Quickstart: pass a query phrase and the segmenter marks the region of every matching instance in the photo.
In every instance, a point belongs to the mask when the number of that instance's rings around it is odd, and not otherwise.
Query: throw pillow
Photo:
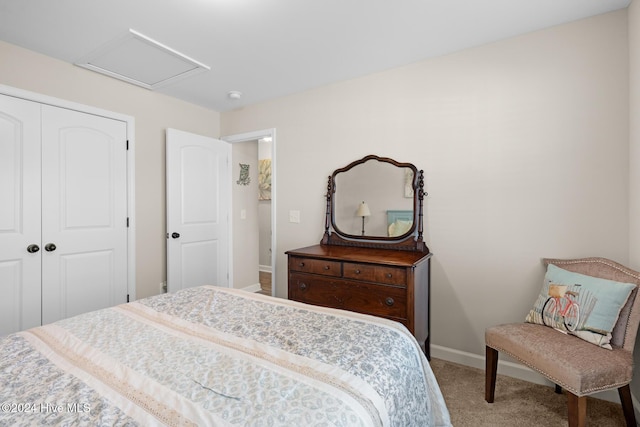
[[[543,286],[533,308],[526,317],[525,322],[543,324],[573,335],[604,348],[611,349],[611,333],[617,321],[620,312],[636,284],[618,282],[585,275],[568,271],[549,263]]]
[[[402,220],[398,219],[393,223],[389,225],[388,229],[388,233],[390,237],[397,237],[403,235],[408,232],[413,225],[413,220]]]

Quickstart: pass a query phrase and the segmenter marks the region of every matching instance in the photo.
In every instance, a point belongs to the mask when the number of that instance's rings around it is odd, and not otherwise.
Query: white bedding
[[[450,426],[449,415],[436,381],[425,357],[412,335],[399,323],[355,313],[318,307],[241,291],[212,287],[201,287],[144,299],[136,302],[85,314],[3,338],[0,342],[0,425],[116,425],[227,426]]]

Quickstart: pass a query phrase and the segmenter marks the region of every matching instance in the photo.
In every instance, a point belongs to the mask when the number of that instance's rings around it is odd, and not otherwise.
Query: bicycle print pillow
[[[576,336],[584,340],[604,348],[612,349],[610,343],[612,331],[617,321],[620,312],[635,287],[635,284],[607,280],[568,271],[549,263],[543,286],[533,308],[526,317],[525,322],[545,325]]]

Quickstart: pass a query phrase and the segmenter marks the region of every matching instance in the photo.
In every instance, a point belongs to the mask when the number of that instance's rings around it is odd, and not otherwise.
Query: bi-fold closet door
[[[4,95],[0,95],[0,336],[85,312],[127,302],[127,181],[126,122]]]

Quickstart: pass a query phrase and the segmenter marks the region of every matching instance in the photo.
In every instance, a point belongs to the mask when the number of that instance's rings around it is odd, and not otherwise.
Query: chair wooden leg
[[[633,404],[631,396],[630,389],[628,384],[619,388],[618,391],[620,398],[624,415],[625,417],[627,427],[636,427],[636,422]]]
[[[583,396],[579,397],[567,391],[568,401],[568,423],[569,427],[585,427],[586,423],[586,419],[587,397]]]
[[[485,399],[489,404],[494,402],[495,389],[497,371],[498,355],[498,351],[486,345],[486,357],[485,362],[486,366],[485,375]]]

